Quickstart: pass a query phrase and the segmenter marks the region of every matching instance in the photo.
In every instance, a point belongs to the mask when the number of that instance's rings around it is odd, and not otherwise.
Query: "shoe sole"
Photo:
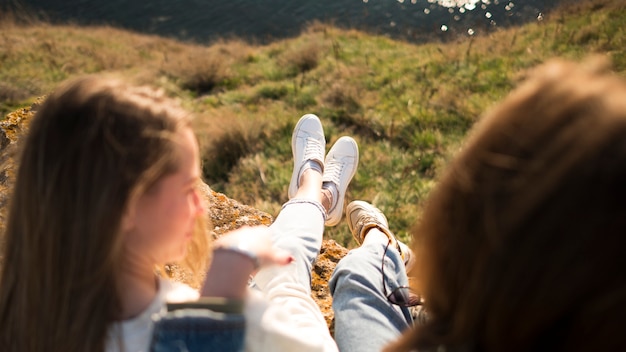
[[[300,119],[294,128],[292,135],[292,157],[294,161],[294,166],[291,179],[288,190],[288,198],[292,199],[295,195],[297,193],[300,173],[303,163],[304,162],[300,160],[296,160],[296,145],[298,132],[302,129],[305,124],[310,121],[316,121],[319,126],[319,128],[323,136],[323,130],[321,122],[317,116],[313,114],[304,114]]]

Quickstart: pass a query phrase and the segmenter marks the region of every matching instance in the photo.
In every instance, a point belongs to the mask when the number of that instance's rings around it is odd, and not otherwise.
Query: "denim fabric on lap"
[[[221,313],[206,309],[181,309],[172,311],[161,317],[155,318],[155,323],[151,348],[151,352],[180,351],[190,352],[203,351],[244,351],[245,319],[242,314],[231,314]]]

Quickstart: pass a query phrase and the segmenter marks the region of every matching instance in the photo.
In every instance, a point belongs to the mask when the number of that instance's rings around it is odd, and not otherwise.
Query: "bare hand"
[[[287,265],[295,259],[286,251],[274,247],[271,238],[271,230],[265,226],[258,226],[252,227],[246,226],[228,233],[215,241],[215,251],[213,259],[201,291],[201,296],[223,297],[237,299],[242,299],[246,296],[248,279],[253,272],[257,269],[272,265]],[[218,251],[221,248],[225,250]]]
[[[266,226],[245,226],[230,232],[216,240],[214,247],[238,248],[255,255],[261,268],[270,265],[285,265],[291,263],[294,259],[291,254],[284,250],[274,247],[271,238],[271,229]]]

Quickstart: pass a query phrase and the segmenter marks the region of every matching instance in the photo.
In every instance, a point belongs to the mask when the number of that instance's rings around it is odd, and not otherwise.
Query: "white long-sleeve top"
[[[282,281],[280,273],[265,269],[263,278],[259,278],[264,284],[266,294],[251,288],[244,307],[244,313],[246,320],[245,349],[251,352],[261,351],[336,352],[338,349],[328,330],[326,323],[316,303],[300,285]],[[166,302],[174,303],[197,300],[200,296],[197,291],[184,284],[161,278],[159,282],[159,291],[149,306],[138,316],[115,324],[110,328],[106,348],[107,352],[119,351],[132,352],[148,351],[153,329],[152,316],[156,314],[166,314]]]

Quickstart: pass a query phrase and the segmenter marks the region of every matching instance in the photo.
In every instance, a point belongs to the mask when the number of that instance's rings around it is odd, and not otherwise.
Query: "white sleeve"
[[[252,289],[246,304],[245,312],[247,321],[246,342],[246,351],[325,352],[337,352],[338,348],[331,335],[319,307],[302,285],[290,279],[291,278],[278,268],[264,273],[263,282],[264,292]]]
[[[160,293],[162,296],[164,302],[175,303],[194,301],[200,297],[199,292],[186,284],[163,278],[159,278],[160,289]]]

